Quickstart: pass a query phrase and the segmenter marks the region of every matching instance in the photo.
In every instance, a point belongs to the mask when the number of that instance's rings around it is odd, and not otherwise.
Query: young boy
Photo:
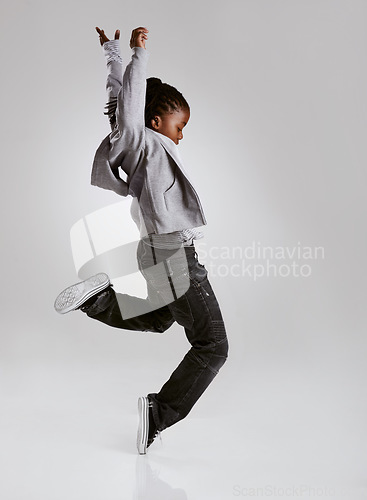
[[[110,189],[123,196],[130,194],[133,198],[131,213],[140,231],[140,239],[137,251],[139,268],[147,282],[148,296],[145,300],[114,292],[107,274],[100,273],[61,292],[54,303],[59,314],[79,309],[90,317],[117,328],[142,331],[165,332],[175,321],[183,326],[191,348],[158,393],[153,392],[138,399],[139,424],[138,428],[137,447],[140,454],[145,454],[157,434],[185,417],[216,375],[228,357],[228,342],[220,308],[210,284],[205,266],[199,263],[193,240],[203,236],[199,229],[206,221],[199,198],[184,169],[177,147],[190,116],[190,109],[186,100],[178,90],[156,78],[146,79],[147,52],[145,46],[148,30],[141,27],[132,31],[130,45],[134,53],[122,76],[122,62],[119,50],[119,30],[115,34],[115,40],[110,41],[101,29],[97,28],[107,61],[108,74],[107,81],[108,102],[107,106],[112,131],[102,142],[96,153],[92,173],[92,184],[106,189]],[[128,179],[124,182],[117,173],[120,166],[126,174]],[[130,313],[124,314],[127,302]],[[135,304],[137,313],[130,314]]]

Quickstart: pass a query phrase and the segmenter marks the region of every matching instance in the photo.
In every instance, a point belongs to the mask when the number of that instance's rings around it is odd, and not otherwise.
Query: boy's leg
[[[152,291],[146,300],[126,294],[116,293],[110,285],[109,287],[98,295],[93,302],[79,308],[90,317],[113,327],[130,330],[155,332],[156,333],[162,333],[168,329],[175,321],[168,306],[157,307],[155,301],[152,301]]]
[[[152,393],[147,396],[153,403],[152,411],[155,423],[160,431],[172,425],[185,417],[216,375],[228,357],[228,342],[224,324],[219,305],[207,277],[206,269],[197,260],[194,247],[187,247],[187,258],[189,266],[190,286],[184,295],[168,306],[174,319],[185,328],[185,332],[192,347],[158,393]]]
[[[89,316],[116,328],[161,333],[168,329],[174,321],[169,309],[152,288],[148,284],[148,299],[143,299],[125,294],[117,294],[113,289],[108,276],[104,273],[99,273],[89,278],[70,286],[61,292],[56,299],[54,305],[56,311],[63,314],[79,309]]]

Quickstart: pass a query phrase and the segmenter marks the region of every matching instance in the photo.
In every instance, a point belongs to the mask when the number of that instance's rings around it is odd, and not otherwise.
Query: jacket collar
[[[190,177],[188,175],[184,167],[183,162],[178,150],[178,146],[174,142],[174,141],[160,133],[146,127],[146,130],[150,130],[157,138],[164,148],[169,154],[173,159],[179,167],[182,172],[189,181],[191,183]]]

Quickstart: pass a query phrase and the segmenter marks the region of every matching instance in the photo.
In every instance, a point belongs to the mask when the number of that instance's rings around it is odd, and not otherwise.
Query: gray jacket
[[[145,48],[135,47],[133,51],[132,57],[122,76],[122,64],[118,61],[110,61],[107,66],[108,73],[106,86],[109,99],[117,97],[116,126],[102,142],[96,152],[93,164],[91,179],[92,185],[111,190],[122,196],[130,195],[137,198],[145,224],[148,233],[162,234],[205,225],[206,219],[198,196],[185,172],[173,141],[163,140],[162,135],[146,127],[144,118],[146,83],[146,70],[148,54]],[[119,166],[126,173],[126,183],[119,175]]]

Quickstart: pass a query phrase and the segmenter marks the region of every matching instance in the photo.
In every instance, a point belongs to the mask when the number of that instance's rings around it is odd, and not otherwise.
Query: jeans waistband
[[[189,245],[182,245],[177,248],[170,248],[164,249],[152,246],[150,243],[149,239],[145,238],[141,238],[140,243],[143,245],[141,249],[145,248],[144,252],[147,251],[149,255],[153,255],[154,261],[157,257],[157,261],[161,261],[163,257],[163,259],[169,258],[181,249],[185,249],[184,250],[186,257],[192,259],[197,257],[197,255],[194,243],[192,243]]]

